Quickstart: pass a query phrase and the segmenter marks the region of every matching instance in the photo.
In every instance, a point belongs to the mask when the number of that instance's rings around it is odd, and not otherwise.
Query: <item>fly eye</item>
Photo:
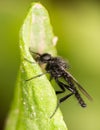
[[[51,55],[46,53],[41,56],[41,60],[45,62],[50,60],[51,59]]]

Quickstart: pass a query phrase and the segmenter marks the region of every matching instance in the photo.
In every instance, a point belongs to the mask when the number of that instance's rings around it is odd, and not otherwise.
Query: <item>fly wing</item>
[[[66,72],[72,80],[73,81],[75,82],[79,89],[88,99],[92,101],[93,99],[92,98],[87,92],[78,82],[67,70]]]
[[[88,99],[92,101],[93,99],[92,98],[88,93],[77,81],[78,80],[73,80],[77,85],[79,89]]]

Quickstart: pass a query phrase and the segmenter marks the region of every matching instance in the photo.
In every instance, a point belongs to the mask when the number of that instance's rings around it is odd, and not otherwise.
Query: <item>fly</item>
[[[60,91],[56,91],[56,94],[60,94],[66,92],[64,91],[69,90],[70,93],[67,95],[59,99],[58,103],[53,113],[50,118],[52,118],[56,112],[60,104],[66,100],[73,95],[75,96],[79,103],[81,107],[86,107],[86,104],[80,94],[77,88],[78,87],[81,92],[90,100],[92,100],[91,96],[86,92],[86,91],[78,82],[68,71],[67,68],[68,70],[68,64],[60,57],[54,57],[47,53],[41,54],[34,52],[31,51],[31,53],[35,54],[36,56],[35,60],[41,65],[42,64],[46,64],[45,71],[46,69],[46,72],[38,75],[34,77],[32,77],[26,80],[27,81],[29,81],[33,79],[41,76],[48,73],[50,74],[50,82],[53,78],[54,79],[56,83],[57,83],[61,90]],[[65,82],[64,84],[61,80],[60,82],[60,78],[63,78]]]

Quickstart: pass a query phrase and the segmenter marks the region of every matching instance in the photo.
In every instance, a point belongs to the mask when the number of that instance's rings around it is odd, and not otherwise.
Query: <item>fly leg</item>
[[[26,58],[24,58],[24,60],[32,64],[36,63],[32,61],[31,61]]]
[[[57,80],[59,79],[55,79],[57,84],[58,84],[61,89],[62,90],[56,91],[56,94],[60,94],[65,92],[65,88],[64,85],[60,85],[60,81]],[[50,82],[53,78],[50,74],[50,80],[49,80]]]
[[[28,79],[25,80],[28,81],[29,81],[36,78],[41,77],[41,76],[46,74],[50,72],[48,71],[47,71],[43,73],[32,77]],[[33,64],[36,62],[33,62],[25,58],[23,59],[30,63],[34,63]]]
[[[45,72],[41,74],[34,76],[26,80],[27,81],[29,81],[36,78],[41,77],[41,76],[46,74],[50,72],[47,72],[49,71]]]
[[[58,100],[60,101],[58,102],[56,107],[53,113],[50,117],[51,119],[53,117],[59,107],[60,104],[67,99],[75,93],[71,93],[69,94],[64,97]]]
[[[64,89],[69,89],[67,90],[71,91],[71,93],[65,96],[58,100],[60,101],[58,102],[56,107],[53,113],[50,118],[52,118],[56,112],[59,107],[59,106],[62,102],[66,100],[71,96],[74,94],[75,94],[75,90],[73,89],[69,86],[63,83],[57,79],[55,79],[57,84],[59,85],[62,90],[63,91],[56,91],[57,94],[62,93],[66,90]]]
[[[69,86],[65,84],[57,79],[55,79],[57,84],[58,84],[62,91],[56,91],[56,94],[64,93],[66,89],[67,89],[72,92],[74,93],[74,89],[73,89]]]
[[[58,84],[61,89],[60,91],[56,91],[56,94],[60,94],[65,92],[65,88],[64,84],[57,79],[56,80],[57,85]]]

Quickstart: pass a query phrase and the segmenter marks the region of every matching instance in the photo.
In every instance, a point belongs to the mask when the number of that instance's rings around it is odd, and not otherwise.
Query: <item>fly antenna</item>
[[[29,50],[30,52],[39,56],[40,56],[42,55],[38,53],[33,51],[30,49]]]

